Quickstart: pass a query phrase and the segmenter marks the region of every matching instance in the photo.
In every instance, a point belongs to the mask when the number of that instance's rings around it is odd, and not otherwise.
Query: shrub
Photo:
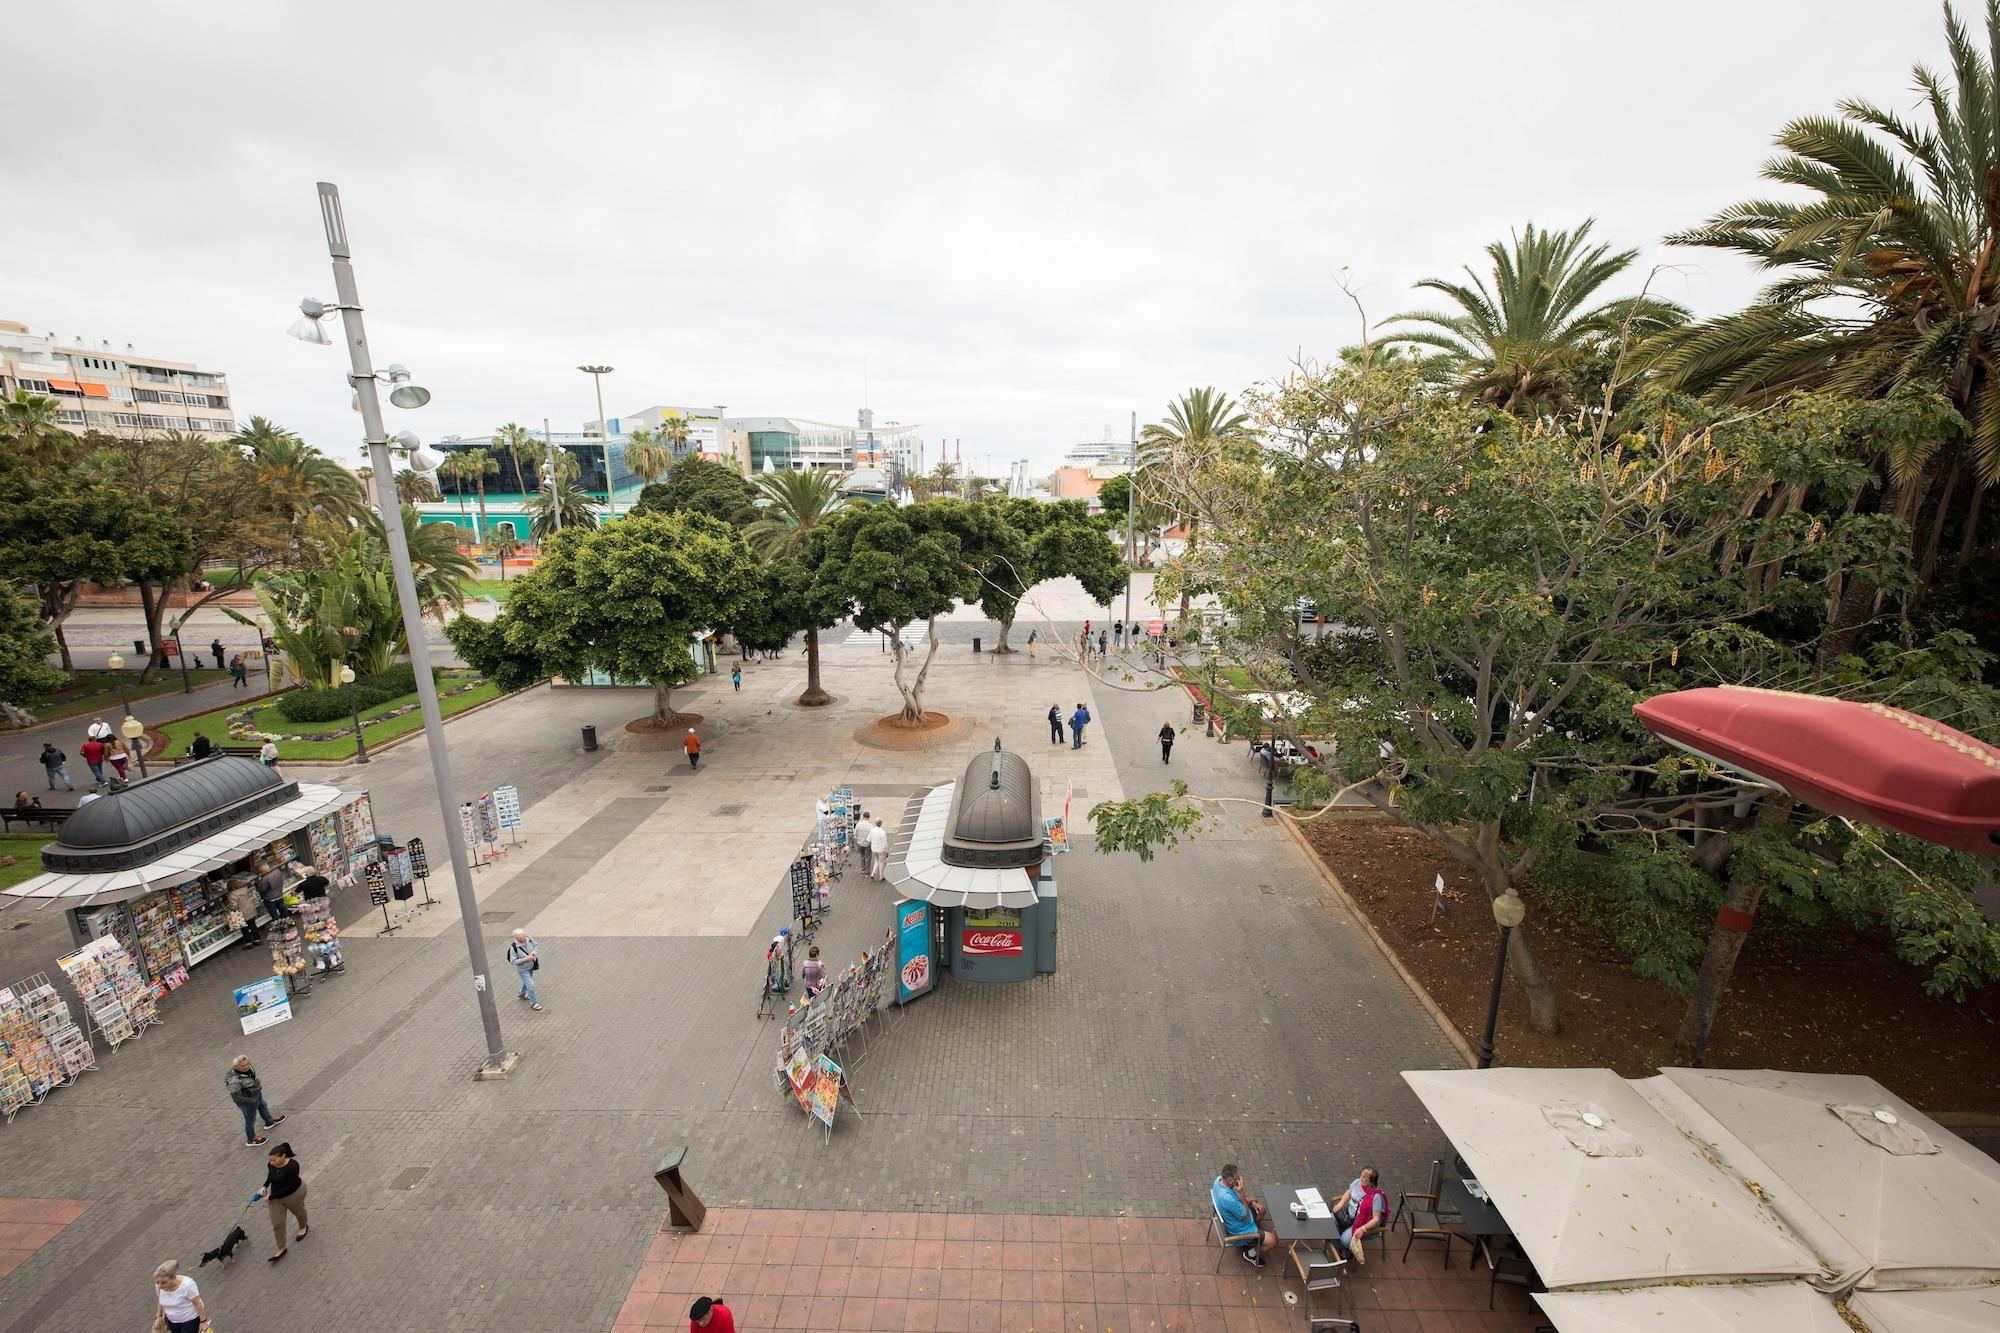
[[[280,695],[275,705],[276,712],[286,720],[299,723],[320,723],[350,717],[351,709],[348,688],[342,687],[298,689]],[[406,663],[398,663],[377,674],[358,678],[355,684],[355,702],[362,710],[415,692],[414,668]]]

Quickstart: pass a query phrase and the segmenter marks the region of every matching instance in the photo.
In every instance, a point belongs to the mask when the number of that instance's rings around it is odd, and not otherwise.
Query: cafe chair
[[[1449,1268],[1452,1240],[1461,1234],[1457,1229],[1460,1219],[1456,1212],[1447,1211],[1439,1207],[1439,1189],[1443,1166],[1440,1160],[1434,1159],[1431,1165],[1427,1192],[1403,1191],[1390,1221],[1382,1230],[1400,1225],[1408,1232],[1408,1238],[1402,1258],[1406,1263],[1411,1250],[1419,1240],[1443,1242],[1444,1247],[1444,1265]]]
[[[1260,1232],[1255,1229],[1248,1233],[1230,1234],[1211,1193],[1206,1196],[1208,1204],[1208,1223],[1211,1234],[1215,1237],[1219,1250],[1215,1271],[1219,1273],[1222,1267],[1222,1257],[1232,1250],[1245,1249],[1245,1242],[1254,1247],[1260,1237]]]
[[[1341,1288],[1341,1275],[1348,1265],[1346,1260],[1331,1258],[1323,1251],[1296,1246],[1290,1250],[1290,1257],[1304,1290],[1303,1310],[1309,1330],[1321,1328],[1337,1328],[1349,1333],[1359,1333],[1359,1322],[1342,1315],[1320,1309],[1319,1300],[1325,1297],[1338,1302]]]
[[[1532,1263],[1516,1242],[1509,1240],[1496,1246],[1482,1239],[1478,1244],[1489,1266],[1489,1310],[1493,1309],[1498,1285],[1516,1286],[1531,1292],[1545,1289]]]

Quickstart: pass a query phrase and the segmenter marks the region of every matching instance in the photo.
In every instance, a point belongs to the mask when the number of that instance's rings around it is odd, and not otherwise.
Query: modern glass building
[[[443,500],[417,505],[420,521],[457,523],[470,541],[483,541],[486,533],[499,523],[515,527],[518,540],[529,541],[531,523],[525,507],[530,496],[539,489],[540,470],[547,458],[550,445],[579,464],[579,484],[601,507],[602,519],[624,514],[637,502],[644,483],[631,471],[625,460],[626,437],[621,434],[606,438],[574,432],[556,432],[546,442],[537,434],[532,455],[518,459],[494,444],[493,437],[450,437],[427,446],[446,455],[484,448],[500,470],[485,477],[483,520],[479,512],[479,487],[472,478],[457,478],[441,470],[434,476]]]

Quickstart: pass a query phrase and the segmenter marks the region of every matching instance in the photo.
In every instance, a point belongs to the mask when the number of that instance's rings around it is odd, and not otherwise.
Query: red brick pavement
[[[1225,1333],[1296,1333],[1306,1327],[1301,1309],[1284,1305],[1284,1293],[1300,1287],[1278,1255],[1261,1272],[1210,1244],[1203,1222],[1178,1219],[711,1209],[699,1235],[661,1234],[654,1239],[612,1332],[687,1327],[687,1311],[696,1295],[723,1296],[742,1330],[902,1330],[906,1333],[1161,1333],[1166,1330],[1220,1330]],[[1403,1264],[1398,1243],[1384,1260],[1377,1249],[1347,1280],[1348,1311],[1368,1333],[1529,1333],[1539,1321],[1525,1292],[1503,1286],[1489,1311],[1486,1267],[1468,1271],[1462,1247],[1446,1270],[1436,1246],[1419,1246]]]
[[[91,1200],[0,1197],[0,1278],[7,1276],[91,1207]]]

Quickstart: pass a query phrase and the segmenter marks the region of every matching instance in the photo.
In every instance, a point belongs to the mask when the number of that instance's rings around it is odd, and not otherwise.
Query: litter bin
[[[981,652],[982,641],[979,637],[975,637],[972,641],[972,651],[977,655]]]
[[[586,752],[596,751],[599,747],[598,745],[596,729],[594,725],[586,725],[581,728],[583,747]]]
[[[147,655],[148,651],[144,640],[140,639],[134,639],[134,653],[141,656]]]

